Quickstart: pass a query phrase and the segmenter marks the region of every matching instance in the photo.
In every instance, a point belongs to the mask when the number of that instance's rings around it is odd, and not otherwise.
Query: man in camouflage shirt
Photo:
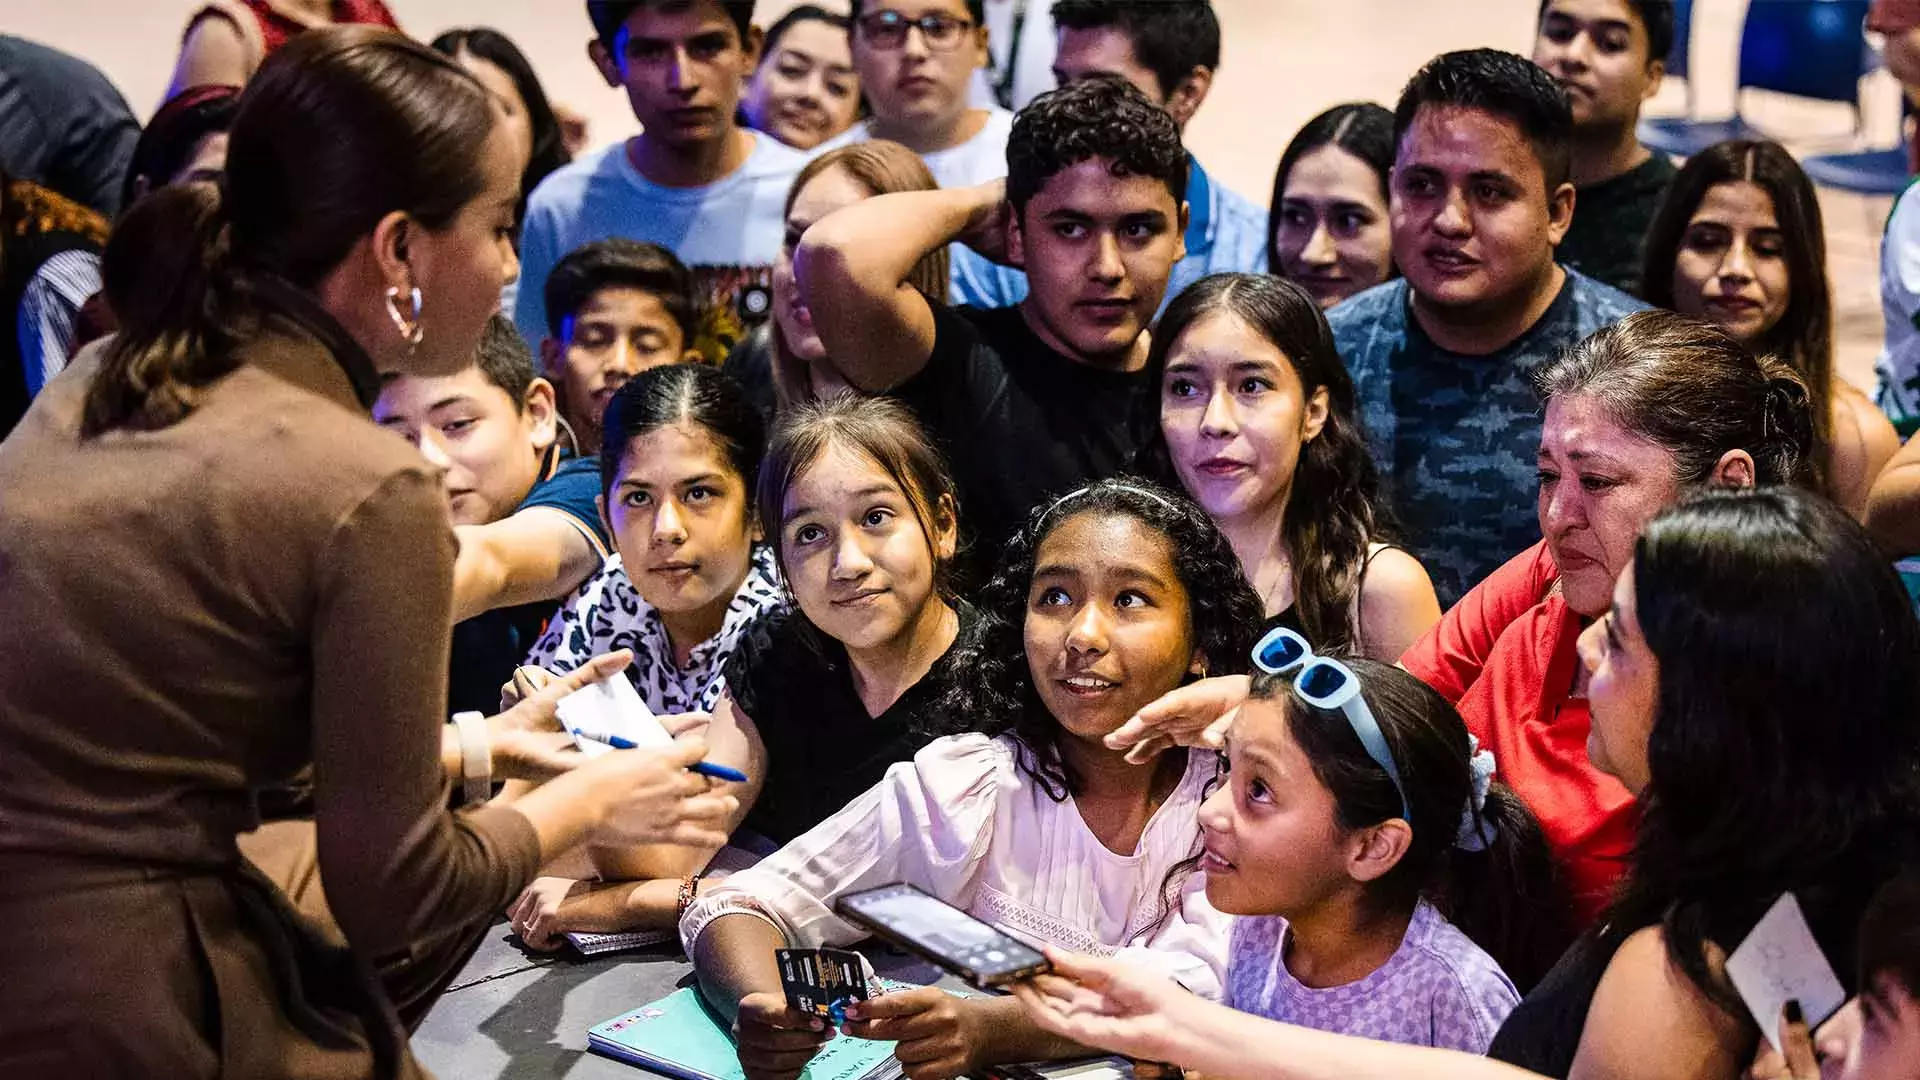
[[[1574,215],[1575,193],[1567,178],[1571,120],[1564,91],[1546,72],[1518,55],[1480,48],[1442,55],[1413,76],[1396,109],[1396,155],[1390,194],[1394,260],[1405,276],[1355,296],[1329,312],[1335,343],[1352,374],[1370,444],[1410,547],[1423,559],[1444,604],[1451,603],[1506,559],[1538,540],[1535,461],[1542,413],[1529,381],[1535,368],[1598,329],[1645,305],[1622,292],[1556,264],[1555,249]]]
[[[1569,177],[1578,189],[1574,219],[1557,252],[1563,266],[1639,296],[1645,235],[1677,169],[1664,154],[1651,152],[1636,137],[1641,105],[1658,91],[1674,35],[1673,0],[1543,0],[1533,58],[1566,89],[1574,125]]]

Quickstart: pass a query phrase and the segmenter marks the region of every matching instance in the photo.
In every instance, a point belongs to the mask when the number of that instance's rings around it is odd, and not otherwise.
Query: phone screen
[[[957,973],[989,986],[1047,969],[1044,955],[1023,942],[945,902],[910,885],[897,884],[844,896],[839,903],[843,910],[860,921],[884,931]]]

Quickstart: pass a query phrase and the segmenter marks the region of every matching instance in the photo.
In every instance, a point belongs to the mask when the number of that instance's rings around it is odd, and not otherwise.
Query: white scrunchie
[[[1472,773],[1472,786],[1468,803],[1463,812],[1456,838],[1455,845],[1459,849],[1472,852],[1484,851],[1490,846],[1495,834],[1494,825],[1484,819],[1484,809],[1492,778],[1496,770],[1496,759],[1490,750],[1481,750],[1476,736],[1470,735],[1470,766]]]

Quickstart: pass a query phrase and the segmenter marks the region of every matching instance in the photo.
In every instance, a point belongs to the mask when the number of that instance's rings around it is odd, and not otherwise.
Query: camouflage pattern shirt
[[[1540,538],[1535,503],[1542,410],[1530,381],[1533,370],[1595,331],[1647,306],[1633,297],[1571,270],[1561,292],[1534,326],[1499,351],[1478,357],[1454,353],[1436,346],[1411,315],[1408,283],[1399,278],[1355,296],[1328,312],[1336,347],[1351,373],[1370,446],[1409,548],[1424,561],[1444,605],[1450,605],[1492,570]]]

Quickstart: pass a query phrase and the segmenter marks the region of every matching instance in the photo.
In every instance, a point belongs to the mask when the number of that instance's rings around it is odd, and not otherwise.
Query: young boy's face
[[[544,367],[558,386],[561,413],[578,436],[583,454],[597,452],[602,417],[611,398],[630,378],[647,369],[694,359],[683,329],[657,295],[637,288],[613,286],[594,291],[580,311],[562,319],[559,339],[547,339],[542,346]]]
[[[1173,265],[1185,256],[1186,210],[1162,180],[1137,175],[1115,176],[1107,159],[1091,158],[1052,176],[1015,216],[1009,234],[1009,256],[1025,270],[1031,287],[1028,308],[1056,349],[1092,361],[1126,355],[1151,322],[1165,292]]]
[[[610,86],[623,87],[646,136],[677,148],[697,148],[724,138],[735,129],[735,114],[745,81],[751,76],[757,57],[757,29],[752,41],[742,41],[732,18],[717,0],[654,0],[635,9],[609,42],[593,41],[588,50]]]
[[[874,117],[889,125],[909,130],[949,123],[968,108],[972,73],[988,62],[986,32],[974,24],[964,0],[866,0],[852,35],[852,56]],[[935,43],[916,25],[907,26],[901,40],[891,41],[888,34],[899,32],[898,19],[913,23],[929,16],[946,21],[948,39]]]
[[[1629,0],[1550,0],[1541,17],[1532,59],[1566,88],[1577,129],[1627,131],[1637,122],[1641,105],[1658,90],[1664,70],[1664,58],[1651,56],[1647,29]]]
[[[514,514],[538,480],[543,458],[556,439],[552,387],[536,378],[524,403],[516,403],[505,391],[491,382],[476,363],[458,374],[437,377],[399,376],[387,381],[372,411],[377,423],[414,443],[429,461],[442,469],[453,525],[484,525]]]
[[[1416,114],[1399,146],[1392,175],[1390,208],[1394,260],[1420,299],[1439,307],[1466,308],[1512,301],[1532,289],[1549,268],[1557,245],[1573,219],[1573,188],[1565,183],[1549,192],[1542,164],[1525,134],[1511,121],[1481,110],[1452,106],[1423,106]]]

